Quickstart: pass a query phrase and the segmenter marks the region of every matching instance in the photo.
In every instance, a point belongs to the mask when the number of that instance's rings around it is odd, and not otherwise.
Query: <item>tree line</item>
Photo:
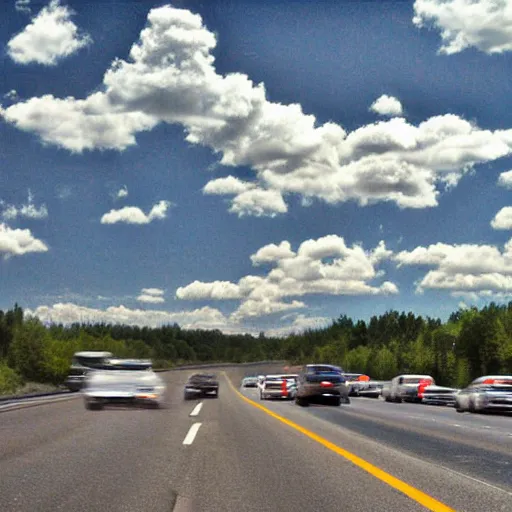
[[[124,358],[151,358],[157,368],[189,363],[228,362],[239,363],[266,360],[286,360],[293,364],[320,362],[336,364],[348,371],[366,373],[374,378],[387,380],[400,373],[423,373],[432,375],[438,383],[461,387],[480,375],[498,373],[512,373],[512,301],[506,305],[491,304],[480,309],[474,308],[454,312],[446,322],[434,318],[418,316],[410,312],[389,311],[368,321],[355,321],[343,314],[325,328],[311,329],[282,338],[267,337],[263,332],[257,337],[247,334],[225,334],[218,330],[183,329],[177,324],[155,328],[99,323],[77,323],[69,325],[43,325],[38,319],[25,316],[21,307],[17,305],[5,312],[0,310],[0,394],[11,393],[25,381],[61,384],[67,375],[72,355],[80,350],[105,350]]]

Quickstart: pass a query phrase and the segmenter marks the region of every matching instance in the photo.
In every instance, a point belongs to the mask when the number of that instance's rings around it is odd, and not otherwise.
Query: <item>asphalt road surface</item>
[[[183,385],[193,370],[164,373],[168,386],[165,408],[158,410],[118,408],[87,412],[80,398],[0,412],[0,511],[5,512],[103,511],[214,512],[346,511],[409,512],[424,510],[512,511],[512,416],[457,414],[454,409],[410,404],[390,404],[370,399],[352,399],[352,405],[300,407],[288,401],[260,401],[254,389],[235,391],[246,368],[229,369],[225,373],[215,369],[221,376],[220,398],[183,401]]]

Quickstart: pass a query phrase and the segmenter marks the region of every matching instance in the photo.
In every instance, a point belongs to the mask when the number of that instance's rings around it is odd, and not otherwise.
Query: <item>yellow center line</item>
[[[223,372],[231,388],[240,398],[254,407],[264,412],[275,419],[299,432],[349,461],[355,465],[388,485],[404,494],[427,509],[434,512],[455,512],[455,510],[425,493],[388,473],[354,454],[340,447],[317,434],[286,418],[274,412],[269,409],[245,396],[236,389],[231,380],[225,372]]]

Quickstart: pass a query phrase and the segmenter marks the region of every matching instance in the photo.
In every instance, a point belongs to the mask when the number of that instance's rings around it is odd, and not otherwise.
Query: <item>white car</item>
[[[389,402],[395,402],[400,403],[403,401],[421,402],[421,398],[418,395],[418,389],[421,383],[422,384],[436,385],[432,376],[427,375],[409,374],[403,374],[392,379],[390,384],[389,389],[383,390],[382,396]]]
[[[296,384],[297,374],[284,374],[282,375],[267,375],[261,384],[259,392],[260,400],[263,400],[271,398],[281,398],[294,399],[296,392]]]
[[[151,361],[143,360],[110,360],[108,369],[95,371],[86,378],[82,392],[86,409],[91,410],[100,410],[106,405],[146,405],[154,407],[158,407],[162,404],[166,387],[165,382],[152,370]]]
[[[457,412],[483,412],[493,410],[512,412],[512,375],[489,375],[477,378],[466,388],[459,391],[455,396],[455,407]]]

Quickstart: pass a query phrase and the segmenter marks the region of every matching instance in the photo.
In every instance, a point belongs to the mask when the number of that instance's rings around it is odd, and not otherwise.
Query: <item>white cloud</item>
[[[31,12],[30,4],[30,0],[16,0],[15,3],[15,7],[16,11],[25,13],[30,14]]]
[[[118,199],[126,198],[128,195],[128,189],[126,185],[117,190],[116,197]]]
[[[47,252],[48,248],[44,242],[34,237],[29,229],[13,229],[3,223],[0,223],[0,252],[5,258],[22,255],[34,252]]]
[[[512,229],[512,207],[505,207],[498,211],[498,212],[495,216],[490,223],[493,229],[500,230],[507,230]]]
[[[34,310],[27,309],[25,314],[38,317],[44,322],[48,322],[68,324],[75,322],[102,322],[116,324],[135,325],[157,327],[166,324],[178,323],[181,327],[186,328],[220,329],[225,330],[236,329],[228,321],[221,312],[216,309],[209,307],[186,311],[175,311],[130,309],[122,305],[108,307],[104,309],[97,309],[70,303],[57,303],[50,306],[41,305]]]
[[[48,211],[45,203],[38,207],[34,203],[34,197],[30,190],[28,192],[28,198],[26,203],[19,206],[8,204],[0,203],[3,208],[1,215],[6,220],[15,220],[18,216],[35,220],[40,220],[48,217]]]
[[[503,172],[502,172],[499,177],[498,181],[498,185],[502,186],[506,188],[512,188],[512,170],[509,171]]]
[[[165,302],[164,294],[164,290],[156,288],[143,288],[140,294],[136,299],[141,302],[148,303],[156,304]]]
[[[3,97],[7,99],[7,100],[14,101],[18,99],[19,97],[17,92],[15,89],[11,89],[11,90],[6,93],[5,93]]]
[[[80,34],[77,27],[70,19],[73,13],[67,6],[60,5],[58,0],[52,0],[49,5],[43,8],[21,32],[13,37],[7,44],[9,57],[19,64],[36,63],[46,65],[54,65],[64,58],[75,53],[92,42],[90,36],[86,34]]]
[[[417,284],[417,292],[422,293],[428,289],[433,289],[450,291],[453,296],[462,297],[469,293],[471,297],[480,296],[505,296],[512,293],[512,238],[501,252],[496,246],[488,245],[465,244],[455,245],[439,243],[424,247],[420,246],[411,251],[402,251],[395,256],[399,266],[406,265],[413,265],[434,267]]]
[[[285,337],[293,333],[298,334],[308,329],[318,329],[326,327],[333,320],[326,317],[310,317],[300,314],[295,317],[292,323],[278,328],[270,329],[265,332],[266,336],[273,337]]]
[[[442,45],[439,52],[449,55],[458,53],[470,47],[474,47],[481,51],[489,54],[500,53],[512,50],[512,1],[506,0],[416,0],[414,4],[415,15],[412,22],[418,27],[433,26],[441,32]]]
[[[403,110],[402,106],[400,102],[397,98],[390,96],[386,95],[382,95],[371,105],[370,109],[380,115],[393,117],[396,116],[400,116],[403,114]]]
[[[268,100],[263,84],[254,84],[246,75],[239,73],[221,75],[216,71],[212,52],[216,44],[216,36],[203,25],[201,17],[186,10],[165,6],[149,11],[148,23],[131,49],[128,60],[116,59],[105,73],[100,90],[83,99],[67,98],[61,99],[48,95],[16,103],[0,110],[0,115],[8,122],[23,130],[36,133],[44,143],[53,144],[75,152],[94,149],[123,149],[136,143],[136,133],[150,129],[163,122],[183,125],[188,143],[205,145],[221,155],[220,163],[225,166],[246,166],[254,171],[254,180],[246,182],[230,177],[213,180],[204,187],[205,193],[230,195],[230,211],[240,215],[275,215],[287,212],[286,195],[298,194],[303,206],[317,199],[333,204],[354,200],[361,205],[384,201],[396,203],[400,208],[422,208],[436,206],[440,192],[448,184],[452,186],[477,164],[484,163],[512,154],[512,130],[485,130],[455,115],[447,114],[430,118],[416,126],[399,117],[363,126],[350,133],[331,121],[320,126],[314,116],[305,114],[299,104],[285,105]]]
[[[154,220],[166,218],[168,209],[172,204],[168,201],[163,200],[153,206],[150,212],[146,215],[139,207],[128,206],[117,210],[113,209],[109,212],[103,215],[101,219],[101,224],[114,224],[119,223],[136,224],[140,225],[144,224],[148,224]]]
[[[381,261],[392,258],[392,254],[382,241],[374,250],[366,251],[358,245],[348,247],[342,237],[330,235],[316,240],[305,240],[294,253],[289,242],[283,241],[279,245],[270,244],[259,249],[251,258],[253,264],[271,263],[275,266],[264,276],[247,275],[235,283],[223,281],[205,282],[196,281],[186,286],[177,289],[176,294],[177,299],[200,300],[209,300],[238,299],[241,303],[231,316],[232,320],[238,322],[245,318],[267,315],[283,311],[307,307],[304,303],[297,300],[286,301],[285,299],[313,294],[340,295],[383,295],[399,293],[396,284],[384,281],[381,285],[371,285],[372,281],[382,276],[383,272],[377,272],[375,266]]]

